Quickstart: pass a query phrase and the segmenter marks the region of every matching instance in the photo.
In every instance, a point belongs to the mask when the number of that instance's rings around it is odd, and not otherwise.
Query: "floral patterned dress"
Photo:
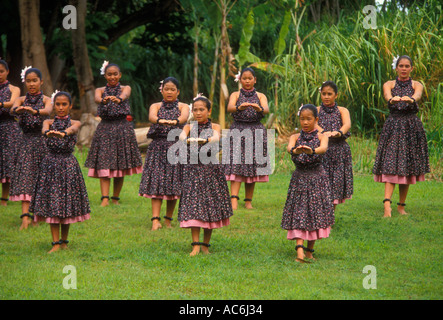
[[[87,176],[97,178],[117,178],[140,173],[142,172],[142,161],[141,156],[136,139],[135,132],[131,124],[126,118],[130,113],[129,100],[125,100],[120,104],[109,101],[106,105],[102,103],[98,106],[98,116],[102,119],[97,128],[94,134],[90,149],[85,164],[89,169]],[[119,83],[115,86],[106,85],[103,95],[103,98],[107,96],[119,96],[122,90]]]
[[[404,102],[388,105],[390,113],[383,127],[380,137],[373,169],[374,179],[376,182],[400,184],[414,184],[418,181],[424,181],[424,175],[430,171],[427,141],[426,135],[421,120],[417,117],[418,109],[417,103],[408,104]],[[412,85],[412,79],[405,81],[401,81],[397,78],[394,88],[392,90],[392,96],[407,96],[412,97],[414,93]]]
[[[175,200],[180,198],[182,177],[181,174],[181,167],[179,163],[171,163],[168,159],[168,151],[170,147],[176,143],[178,139],[178,135],[169,141],[168,136],[171,130],[178,129],[182,129],[184,125],[173,125],[153,124],[148,131],[147,137],[153,139],[149,145],[146,153],[146,157],[139,189],[139,195],[147,198],[151,198],[167,200]],[[175,120],[179,118],[181,114],[178,106],[179,100],[169,103],[163,100],[157,115],[159,119],[171,120]],[[178,149],[176,154],[178,158]]]
[[[211,158],[211,147],[207,144],[202,144],[195,146],[197,150],[193,150],[194,147],[191,144],[187,146],[187,163],[182,165],[183,177],[182,192],[179,205],[178,214],[178,219],[180,222],[180,227],[186,228],[191,227],[199,227],[207,229],[211,229],[218,228],[229,225],[229,219],[233,214],[227,182],[224,174],[223,167],[215,161],[209,161],[201,160],[201,155],[206,152],[205,159]],[[209,118],[206,123],[198,124],[197,132],[199,138],[205,139],[213,135],[212,123]],[[198,153],[198,161],[191,161],[191,152]]]
[[[292,155],[292,161],[296,164],[296,169],[292,175],[288,190],[287,197],[283,213],[281,227],[287,231],[287,239],[291,240],[295,239],[314,240],[329,237],[331,227],[335,222],[333,201],[331,195],[329,178],[322,166],[322,155],[317,154],[311,155],[302,153],[298,155]],[[313,132],[307,133],[302,130],[295,146],[306,145],[312,148],[316,148],[320,146],[320,141],[318,137],[318,130],[314,130]]]
[[[229,150],[223,153],[223,163],[225,166],[225,176],[228,181],[233,181],[250,183],[259,182],[268,182],[272,169],[271,169],[267,146],[267,132],[265,127],[260,121],[264,116],[262,112],[257,112],[251,105],[244,110],[237,111],[232,114],[234,121],[230,128],[229,135]],[[242,88],[235,106],[238,106],[245,102],[261,104],[255,88],[249,91]]]
[[[77,135],[70,135],[63,138],[52,137],[46,138],[49,151],[48,155],[42,160],[36,184],[34,196],[32,198],[29,211],[34,213],[34,221],[43,221],[47,223],[68,224],[84,221],[90,219],[90,208],[88,196],[82,172],[79,164],[73,153],[77,139]],[[71,126],[71,120],[68,115],[67,117],[56,117],[49,130],[63,131]]]
[[[49,118],[49,116],[33,115],[26,113],[18,114],[19,125],[23,132],[23,136],[18,143],[18,151],[16,155],[16,159],[13,174],[11,178],[10,201],[30,201],[34,193],[35,185],[41,162],[46,155],[48,151],[44,138],[41,133],[43,121]],[[35,110],[45,108],[43,101],[44,95],[41,93],[34,95],[27,93],[23,105],[32,107]]]
[[[351,149],[346,140],[350,136],[350,132],[347,132],[343,137],[335,138],[329,138],[328,150],[324,155],[322,161],[323,167],[329,176],[332,195],[335,204],[343,203],[347,199],[351,199],[353,192],[353,173]],[[326,131],[338,131],[343,125],[341,114],[336,103],[334,106],[329,106],[321,105],[318,116],[319,118],[318,125]]]
[[[0,183],[6,183],[10,182],[14,169],[14,163],[18,149],[19,141],[22,140],[22,133],[18,123],[13,116],[9,113],[10,109],[2,107],[4,108],[0,108]],[[0,102],[6,102],[10,101],[12,94],[9,87],[10,83],[7,81],[0,85]]]

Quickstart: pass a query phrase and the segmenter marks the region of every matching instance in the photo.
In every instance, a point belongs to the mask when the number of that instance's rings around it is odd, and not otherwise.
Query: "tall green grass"
[[[441,120],[442,109],[440,85],[443,73],[441,62],[443,58],[443,39],[439,33],[443,26],[442,16],[429,13],[433,8],[421,8],[408,14],[399,11],[393,16],[377,19],[377,29],[365,29],[363,23],[364,15],[360,12],[354,18],[350,17],[336,25],[325,26],[308,36],[301,47],[294,43],[290,46],[290,50],[287,54],[277,57],[276,63],[284,68],[284,74],[280,78],[278,95],[280,103],[278,110],[281,126],[292,128],[296,126],[294,115],[301,103],[314,103],[319,105],[321,101],[318,89],[324,81],[331,80],[338,84],[339,90],[338,102],[348,108],[351,112],[354,129],[378,132],[388,111],[383,97],[382,86],[388,80],[394,79],[396,75],[391,65],[394,56],[408,54],[414,61],[413,78],[423,84],[425,88],[422,105],[425,122],[432,121],[431,117],[437,112]],[[433,109],[432,115],[426,111]],[[350,26],[354,27],[350,30],[346,29]]]

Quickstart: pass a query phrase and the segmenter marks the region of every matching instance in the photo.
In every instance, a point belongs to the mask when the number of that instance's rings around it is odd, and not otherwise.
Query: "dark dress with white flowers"
[[[139,195],[147,198],[151,198],[167,200],[174,200],[180,198],[181,190],[181,167],[179,163],[174,163],[168,160],[168,149],[177,142],[180,131],[175,132],[178,134],[170,133],[175,136],[168,140],[168,135],[172,129],[182,129],[184,125],[165,125],[156,123],[152,125],[147,133],[147,137],[153,139],[149,145],[146,153],[146,157],[139,189]],[[181,114],[178,106],[179,100],[169,103],[163,100],[157,115],[159,119],[172,120],[177,120]],[[178,151],[172,155],[174,157],[179,155]]]
[[[18,123],[13,116],[9,113],[10,109],[2,107],[4,108],[0,108],[0,183],[7,183],[11,181],[14,168],[14,163],[18,149],[19,142],[22,138],[22,133]],[[7,102],[11,100],[12,93],[9,87],[10,83],[7,80],[4,84],[0,84],[0,102]]]
[[[182,165],[183,177],[182,192],[179,205],[178,216],[180,223],[180,227],[199,227],[209,229],[219,228],[224,226],[229,225],[229,219],[233,214],[228,187],[223,168],[213,154],[217,150],[212,150],[211,145],[206,143],[197,145],[191,144],[187,146],[187,163]],[[193,125],[191,131],[197,129],[197,137],[205,139],[213,135],[212,123],[210,119],[204,124]],[[192,154],[199,157],[194,160]]]
[[[333,202],[331,195],[329,178],[322,166],[322,156],[317,154],[311,155],[303,153],[298,155],[292,154],[292,160],[296,166],[296,170],[293,172],[289,186],[281,224],[283,229],[288,230],[287,235],[287,239],[291,240],[295,239],[314,240],[328,237],[330,232],[331,226],[335,223]],[[312,148],[316,148],[320,146],[320,141],[318,137],[318,129],[310,133],[301,132],[295,146],[306,145]]]
[[[41,132],[43,123],[49,116],[32,115],[28,113],[23,113],[18,115],[19,125],[23,133],[22,139],[18,143],[18,151],[16,154],[16,159],[13,174],[11,178],[10,201],[30,201],[34,193],[35,185],[41,162],[46,155],[48,151],[44,138]],[[41,93],[34,95],[27,93],[24,101],[23,106],[30,106],[35,110],[44,109],[44,95]]]
[[[34,221],[43,221],[47,223],[56,223],[67,224],[84,221],[90,218],[90,208],[88,196],[84,180],[80,166],[76,158],[73,153],[77,139],[77,135],[70,135],[62,138],[54,137],[50,137],[46,138],[47,145],[49,150],[48,154],[41,163],[35,189],[35,193],[31,202],[29,211],[34,213]],[[56,117],[49,130],[63,131],[71,126],[71,118],[69,116],[62,118]]]
[[[223,155],[223,163],[225,166],[225,176],[228,181],[233,181],[250,183],[257,182],[267,182],[272,171],[269,158],[267,145],[268,143],[266,127],[260,121],[264,116],[262,112],[257,112],[251,105],[245,109],[231,113],[234,120],[229,131],[229,150],[224,150]],[[249,91],[241,89],[235,106],[238,106],[245,102],[261,104],[255,88]]]
[[[335,138],[333,137],[329,138],[328,150],[324,155],[322,161],[323,167],[329,177],[332,197],[335,204],[343,203],[346,199],[351,199],[353,192],[353,173],[351,149],[346,140],[350,136],[350,132],[348,132],[341,137]],[[318,125],[326,131],[338,131],[343,125],[341,114],[336,103],[334,106],[326,106],[322,104],[320,108],[318,116],[319,118]]]
[[[85,164],[89,169],[88,176],[96,178],[117,178],[140,173],[142,172],[142,161],[141,156],[136,139],[135,132],[127,117],[130,113],[130,105],[127,99],[120,104],[110,101],[106,104],[101,103],[98,107],[98,115],[101,120],[94,134]],[[102,97],[111,96],[119,97],[122,91],[120,84],[114,86],[106,85]]]
[[[388,104],[390,113],[383,127],[380,137],[373,169],[374,179],[376,182],[402,184],[414,184],[418,181],[424,181],[424,175],[430,171],[427,141],[426,135],[421,121],[417,116],[419,108],[416,102],[409,104],[405,102],[401,102],[394,104]],[[401,97],[406,96],[412,97],[415,91],[412,86],[412,79],[405,81],[400,81],[397,77],[395,85],[391,92],[393,97],[397,96]]]

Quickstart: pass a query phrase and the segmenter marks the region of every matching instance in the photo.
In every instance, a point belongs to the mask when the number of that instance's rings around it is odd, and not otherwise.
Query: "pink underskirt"
[[[411,175],[411,176],[390,175],[386,175],[382,174],[383,175],[374,175],[374,181],[377,182],[385,183],[400,184],[416,184],[416,182],[425,181],[425,177],[424,174],[423,174],[416,176]]]
[[[90,177],[97,178],[119,178],[130,175],[142,173],[143,169],[141,165],[139,167],[122,170],[103,169],[97,170],[90,168],[88,172],[88,176]]]
[[[310,241],[312,240],[316,240],[328,237],[330,233],[331,227],[326,227],[328,228],[311,231],[299,230],[296,229],[292,230],[288,230],[287,234],[287,238],[288,240],[301,239]]]
[[[51,224],[70,224],[78,222],[82,222],[86,220],[90,219],[90,214],[86,214],[86,215],[75,217],[62,219],[55,217],[50,218],[35,216],[34,214],[34,222],[45,222]]]
[[[193,220],[181,221],[180,223],[180,227],[183,228],[199,227],[205,229],[215,229],[230,225],[230,223],[229,218],[223,220],[215,222],[207,222],[199,220]]]
[[[269,176],[263,176],[249,177],[232,174],[228,176],[225,176],[227,181],[231,181],[249,183],[264,182],[268,182],[269,180]]]
[[[180,196],[174,195],[154,195],[140,194],[138,195],[147,198],[155,199],[166,200],[176,200],[180,198]]]
[[[14,196],[10,196],[9,199],[11,201],[25,201],[30,202],[32,200],[32,196],[30,195],[24,194],[20,194],[22,195]]]
[[[2,178],[1,181],[2,185],[4,183],[9,183],[10,182],[10,178]]]
[[[351,197],[343,199],[335,199],[333,202],[334,205],[338,204],[342,204],[345,203],[345,200],[349,200],[352,199],[352,195]]]

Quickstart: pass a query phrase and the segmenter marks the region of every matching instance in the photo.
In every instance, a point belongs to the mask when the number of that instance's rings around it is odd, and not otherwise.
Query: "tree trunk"
[[[227,16],[229,12],[232,8],[236,1],[233,1],[233,5],[229,0],[220,0],[217,4],[221,13],[222,17],[221,30],[221,44],[220,48],[221,52],[220,59],[220,90],[219,113],[219,124],[221,129],[225,129],[225,122],[226,100],[228,99],[229,95],[228,89],[226,83],[226,67],[227,59],[231,59],[231,48],[229,43],[229,39],[227,31]]]
[[[198,47],[199,41],[199,36],[200,28],[196,22],[195,25],[195,30],[194,49],[194,70],[193,89],[193,96],[196,97],[199,92],[198,91],[198,79],[199,59],[199,51]]]
[[[226,20],[227,12],[226,14],[227,8],[226,1],[222,0],[220,2],[222,16],[221,35],[221,44],[220,67],[220,87],[219,110],[219,124],[221,129],[225,129],[225,100],[227,99],[226,94],[226,57],[227,59],[226,50],[227,41],[226,39],[227,35]]]
[[[86,41],[85,22],[87,11],[87,0],[70,0],[70,4],[74,6],[77,10],[77,29],[70,29],[71,35],[73,51],[73,57],[77,78],[79,93],[80,106],[82,114],[80,121],[83,123],[79,133],[78,143],[81,145],[89,145],[98,123],[94,116],[97,112],[97,106],[94,99],[95,93],[95,87],[92,80],[94,80],[89,58]]]
[[[32,66],[39,69],[42,73],[43,79],[42,92],[46,95],[52,96],[53,90],[52,82],[47,63],[45,49],[43,41],[43,37],[41,32],[39,14],[40,4],[40,0],[18,0],[21,30],[21,37],[23,57],[23,66]]]
[[[211,85],[210,89],[209,98],[210,101],[214,101],[213,100],[215,89],[216,80],[217,74],[217,69],[219,53],[220,40],[219,37],[214,34],[216,45],[215,43],[214,57],[214,61],[212,69],[211,81]]]

